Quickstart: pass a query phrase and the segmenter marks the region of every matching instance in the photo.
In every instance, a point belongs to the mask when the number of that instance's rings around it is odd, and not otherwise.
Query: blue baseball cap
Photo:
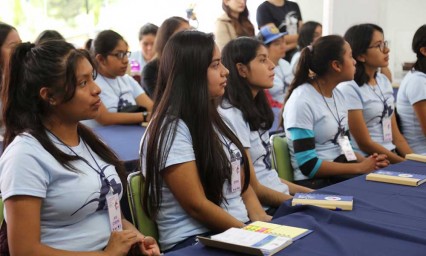
[[[286,32],[280,33],[279,29],[273,24],[269,24],[260,28],[260,33],[262,36],[264,45],[265,44],[267,44],[283,36],[289,34]]]

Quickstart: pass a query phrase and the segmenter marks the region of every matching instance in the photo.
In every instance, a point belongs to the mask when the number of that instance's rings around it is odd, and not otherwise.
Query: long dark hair
[[[0,47],[1,49],[7,37],[12,30],[16,30],[14,27],[8,24],[1,22],[0,23]],[[5,67],[4,68],[5,63],[3,63],[3,56],[1,56],[1,50],[0,53],[0,87],[2,83],[2,78]]]
[[[313,41],[315,30],[318,26],[322,27],[323,26],[319,23],[314,21],[309,21],[305,23],[304,23],[300,29],[299,33],[298,42],[298,46],[301,50],[302,49],[306,47],[312,43]]]
[[[146,182],[143,194],[143,202],[144,210],[150,217],[155,217],[161,205],[162,200],[161,193],[162,181],[160,171],[164,169],[169,150],[176,134],[178,122],[184,122],[188,128],[191,135],[199,177],[207,198],[218,206],[224,200],[223,191],[223,184],[231,178],[231,166],[219,137],[218,132],[235,144],[243,155],[245,176],[243,190],[247,189],[249,182],[249,167],[243,146],[223,121],[217,111],[217,105],[214,100],[209,97],[207,74],[208,67],[211,63],[215,46],[213,35],[197,31],[182,31],[173,36],[166,45],[160,63],[158,85],[159,101],[155,102],[153,118],[146,132],[147,136],[142,144],[146,144],[146,156],[141,155],[141,161],[146,161]]]
[[[93,63],[87,51],[74,49],[74,46],[64,41],[47,41],[36,46],[34,44],[26,43],[19,44],[12,54],[9,67],[5,76],[5,83],[2,90],[2,100],[3,104],[2,111],[4,123],[6,128],[3,145],[5,150],[16,137],[25,132],[34,136],[47,151],[65,168],[71,171],[77,171],[70,162],[81,158],[76,156],[66,154],[56,147],[54,143],[50,140],[42,121],[51,114],[51,107],[39,94],[41,87],[48,87],[55,94],[61,95],[63,103],[70,101],[74,96],[77,84],[76,71],[79,61],[86,58],[93,65]],[[87,144],[90,148],[106,162],[115,166],[124,184],[126,183],[124,166],[110,149],[94,135],[92,131],[83,125],[78,123],[78,134]]]
[[[373,36],[374,31],[380,31],[383,35],[383,29],[377,25],[373,24],[366,23],[364,24],[354,25],[347,30],[344,36],[344,38],[350,45],[352,49],[352,54],[353,58],[357,61],[356,66],[356,71],[354,77],[354,79],[358,86],[362,86],[369,81],[370,78],[366,72],[364,64],[356,59],[363,54],[367,52],[371,43]]]
[[[299,64],[296,71],[294,79],[289,87],[288,93],[285,98],[286,102],[294,90],[299,86],[312,80],[312,79],[309,75],[311,70],[318,77],[325,75],[329,71],[331,62],[335,60],[343,62],[343,56],[345,52],[344,48],[345,40],[341,36],[335,35],[328,35],[320,38],[314,42],[312,46],[305,47],[302,51],[299,61]]]
[[[420,71],[424,73],[426,73],[426,58],[420,51],[421,47],[426,47],[426,24],[422,26],[415,32],[412,43],[412,49],[414,53],[415,53],[417,57],[417,61],[415,63],[413,67],[414,70]]]
[[[158,29],[154,44],[154,47],[157,59],[160,59],[164,48],[166,44],[169,39],[182,24],[185,23],[189,24],[189,22],[185,19],[181,17],[175,16],[174,16],[165,20]]]
[[[231,41],[223,48],[222,55],[223,64],[229,69],[230,73],[228,79],[228,85],[225,90],[223,98],[227,100],[231,105],[239,109],[243,114],[244,119],[248,122],[251,130],[256,131],[260,129],[269,130],[272,126],[274,119],[274,114],[268,102],[264,91],[260,90],[256,97],[253,97],[250,87],[250,83],[244,78],[240,76],[236,67],[237,63],[241,63],[245,65],[249,68],[249,64],[256,56],[258,49],[263,46],[262,42],[253,38],[245,37],[241,37]],[[221,104],[222,107],[226,108],[226,104]]]
[[[250,21],[248,17],[249,16],[249,12],[246,3],[245,5],[245,9],[239,15],[238,19],[234,18],[231,14],[231,10],[229,6],[225,5],[224,0],[222,2],[222,8],[231,20],[231,23],[235,30],[236,31],[237,37],[246,36],[254,36],[254,27],[252,23]]]

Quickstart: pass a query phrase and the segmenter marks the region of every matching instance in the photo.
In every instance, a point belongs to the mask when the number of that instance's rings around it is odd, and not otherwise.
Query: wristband
[[[148,112],[144,111],[146,112],[142,112],[143,120],[143,122],[146,122],[147,120]]]

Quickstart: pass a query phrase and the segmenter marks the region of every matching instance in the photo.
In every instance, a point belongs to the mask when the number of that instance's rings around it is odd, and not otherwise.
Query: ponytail
[[[289,88],[288,92],[284,100],[287,101],[295,89],[299,86],[317,77],[320,77],[324,75],[329,71],[331,62],[335,60],[343,63],[344,48],[345,40],[341,36],[335,35],[330,35],[319,38],[311,45],[306,47],[302,50],[298,65],[297,66],[295,77]]]
[[[27,97],[29,96],[22,93],[24,87],[28,86],[25,80],[25,71],[27,67],[26,63],[28,62],[29,56],[32,52],[30,51],[34,48],[34,44],[29,43],[23,43],[17,46],[12,53],[9,63],[5,70],[4,83],[2,89],[2,113],[5,126],[9,127],[26,126],[22,122],[22,114],[31,118],[30,122],[34,122],[34,119],[38,119],[36,115],[28,115],[28,109],[31,109],[33,101]],[[7,129],[4,138],[4,148],[7,147],[17,134],[21,133],[21,129]]]
[[[298,63],[296,69],[295,77],[290,85],[286,95],[285,98],[284,102],[286,102],[289,98],[294,90],[299,86],[309,81],[309,71],[311,66],[312,58],[312,46],[310,45],[302,49]]]
[[[415,32],[412,43],[412,49],[414,53],[415,53],[417,57],[417,61],[415,63],[413,67],[413,69],[421,72],[426,73],[426,58],[420,51],[421,47],[426,47],[426,24],[422,26]]]

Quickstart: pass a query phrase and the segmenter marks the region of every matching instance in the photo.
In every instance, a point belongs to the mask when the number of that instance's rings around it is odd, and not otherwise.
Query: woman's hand
[[[160,255],[160,250],[157,243],[155,239],[149,236],[145,236],[143,239],[143,240],[139,245],[140,250],[143,255],[147,255],[154,256]]]
[[[390,163],[389,159],[388,161],[388,156],[384,154],[379,154],[375,153],[371,156],[376,159],[376,166],[375,168],[376,170],[381,169],[388,166]]]
[[[129,230],[126,230],[122,231],[115,231],[111,233],[108,243],[104,251],[107,255],[112,256],[126,256],[128,253],[133,244],[138,243],[143,243],[143,238],[140,237],[135,231]]]

